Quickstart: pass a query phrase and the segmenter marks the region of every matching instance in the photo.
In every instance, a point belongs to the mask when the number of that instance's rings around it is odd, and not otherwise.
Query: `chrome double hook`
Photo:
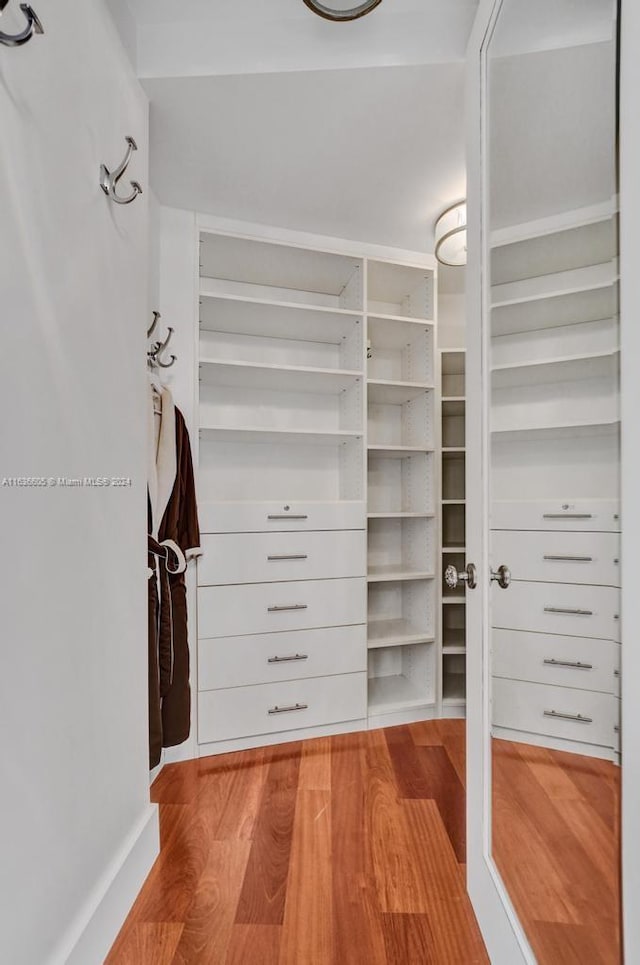
[[[168,368],[172,366],[178,358],[172,354],[168,362],[164,362],[161,357],[167,348],[174,332],[173,327],[168,327],[168,333],[166,338],[163,342],[159,340],[153,344],[152,348],[147,352],[148,362],[151,367]],[[152,325],[147,331],[147,338],[150,338],[156,328],[161,315],[158,311],[154,311]]]
[[[123,176],[129,164],[133,152],[138,149],[135,140],[130,135],[125,138],[128,146],[126,156],[118,167],[112,173],[103,163],[100,168],[100,186],[106,195],[119,204],[128,204],[135,200],[138,195],[143,193],[139,182],[135,181],[131,181],[132,193],[127,197],[120,197],[116,192],[116,188],[120,180]]]
[[[27,24],[23,31],[14,35],[10,35],[0,31],[0,44],[11,47],[17,47],[26,44],[34,34],[43,34],[44,32],[42,25],[38,17],[30,5],[22,2],[19,6],[27,21]],[[8,3],[8,0],[0,0],[0,15]]]

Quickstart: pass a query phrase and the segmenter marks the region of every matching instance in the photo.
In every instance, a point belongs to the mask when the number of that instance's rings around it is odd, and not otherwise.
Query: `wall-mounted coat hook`
[[[159,342],[155,351],[154,356],[155,363],[161,368],[167,368],[172,366],[175,362],[177,357],[171,354],[169,362],[163,362],[160,357],[166,349],[170,341],[174,331],[173,327],[168,327],[168,335],[164,342]]]
[[[137,150],[137,145],[132,136],[125,137],[128,146],[126,156],[115,171],[110,172],[103,163],[100,168],[100,185],[105,194],[118,204],[130,204],[138,195],[143,193],[140,184],[136,181],[131,181],[132,192],[129,196],[124,198],[117,195],[116,190],[116,186],[124,174],[129,164],[133,152]]]
[[[29,4],[21,3],[20,8],[27,20],[27,24],[23,31],[14,35],[10,35],[0,31],[0,44],[12,47],[20,46],[28,42],[34,34],[43,34],[44,32],[41,22]],[[8,0],[0,1],[0,15],[7,4]]]
[[[154,331],[157,326],[158,322],[161,317],[161,313],[157,311],[153,311],[153,319],[151,327],[147,331],[147,338],[151,337]]]

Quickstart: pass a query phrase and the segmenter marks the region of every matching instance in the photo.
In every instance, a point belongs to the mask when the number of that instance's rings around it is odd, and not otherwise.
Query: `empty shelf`
[[[401,405],[418,397],[433,389],[433,385],[421,383],[399,382],[387,380],[368,380],[367,384],[369,401],[376,404],[384,404]]]
[[[420,643],[429,643],[434,642],[434,635],[427,630],[421,630],[409,621],[404,619],[370,621],[368,627],[368,645],[369,649]]]
[[[378,513],[368,513],[368,519],[423,519],[434,518],[435,514],[427,512],[389,512],[387,513],[382,512]]]
[[[422,447],[396,446],[381,446],[369,445],[368,450],[370,455],[382,458],[405,458],[414,455],[434,452],[434,448]]]
[[[369,692],[369,714],[400,710],[410,707],[418,707],[434,703],[428,693],[420,691],[416,684],[400,674],[387,676],[370,678],[368,682]]]
[[[337,445],[345,443],[353,439],[362,439],[361,434],[347,431],[324,432],[322,431],[249,427],[243,428],[201,425],[200,432],[203,441],[216,442],[246,442],[263,444],[282,443],[317,445]]]
[[[408,570],[399,565],[391,565],[370,566],[367,576],[368,582],[405,581],[434,579],[435,574],[427,571],[418,571]]]
[[[319,394],[325,393],[338,394],[349,388],[362,378],[362,373],[354,370],[342,371],[309,367],[284,366],[238,362],[200,358],[200,374],[202,381],[216,385],[228,387],[304,392]]]

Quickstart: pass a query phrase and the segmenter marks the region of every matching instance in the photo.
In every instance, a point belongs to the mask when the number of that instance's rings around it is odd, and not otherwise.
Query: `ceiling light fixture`
[[[320,2],[320,0],[303,0],[307,7],[320,16],[328,20],[336,22],[342,22],[354,20],[364,16],[369,13],[380,4],[381,0],[367,0],[354,5],[353,0],[327,0],[327,2]]]
[[[449,207],[440,215],[435,224],[435,257],[441,264],[452,267],[458,267],[466,265],[467,259],[467,222],[466,199]]]

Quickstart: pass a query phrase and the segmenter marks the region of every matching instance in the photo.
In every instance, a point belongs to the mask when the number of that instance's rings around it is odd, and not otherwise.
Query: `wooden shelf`
[[[280,429],[256,427],[246,427],[238,428],[200,424],[200,433],[203,440],[211,442],[244,442],[261,444],[282,443],[317,445],[339,445],[349,441],[362,439],[362,433],[343,431],[327,432],[311,430]]]
[[[442,499],[441,502],[443,506],[450,505],[466,505],[466,499]]]
[[[458,546],[442,546],[442,553],[462,553],[466,552],[466,548],[463,544]]]
[[[435,576],[434,572],[424,571],[414,571],[405,569],[401,566],[393,565],[389,565],[373,566],[368,569],[367,579],[369,583],[380,582],[399,582],[421,580],[433,580]]]
[[[386,380],[375,380],[369,379],[367,382],[368,400],[374,404],[401,405],[419,397],[435,388],[432,384],[401,382]]]
[[[462,446],[463,447],[442,447],[442,454],[458,454],[462,455],[466,453],[466,447]]]
[[[442,605],[464,605],[466,601],[466,597],[463,593],[459,596],[448,596],[442,598]]]
[[[203,382],[227,387],[299,392],[318,394],[328,393],[339,394],[363,379],[363,373],[356,370],[337,370],[298,366],[283,366],[260,363],[250,363],[204,358],[200,357],[200,375]]]
[[[368,627],[368,648],[373,649],[424,643],[433,643],[435,639],[432,634],[413,625],[408,620],[400,619],[382,620],[370,621]]]

